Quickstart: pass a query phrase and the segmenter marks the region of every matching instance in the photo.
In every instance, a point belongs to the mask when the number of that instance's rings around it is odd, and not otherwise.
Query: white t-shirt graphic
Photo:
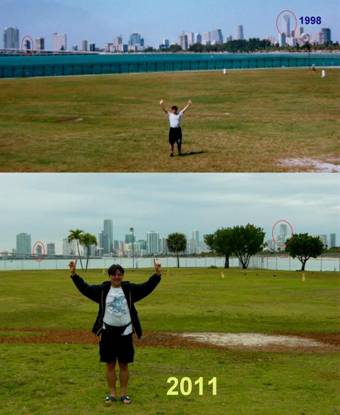
[[[115,288],[111,287],[109,292],[106,298],[106,304],[104,317],[103,322],[111,326],[118,327],[122,327],[128,325],[131,321],[130,311],[129,310],[127,301],[122,288]],[[131,323],[126,329],[123,334],[123,336],[130,335],[133,331]]]
[[[182,111],[177,114],[171,113],[173,112],[168,112],[169,121],[171,129],[172,128],[179,128],[184,114],[183,113]]]

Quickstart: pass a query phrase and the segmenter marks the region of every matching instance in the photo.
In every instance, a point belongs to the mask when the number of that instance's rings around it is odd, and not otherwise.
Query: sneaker
[[[174,157],[174,153],[172,153],[171,152],[170,157]]]
[[[105,399],[105,403],[107,404],[111,404],[113,402],[117,401],[117,398],[112,396],[113,395],[107,395]]]
[[[120,399],[123,404],[128,405],[132,403],[132,401],[130,397],[128,396],[122,396]]]

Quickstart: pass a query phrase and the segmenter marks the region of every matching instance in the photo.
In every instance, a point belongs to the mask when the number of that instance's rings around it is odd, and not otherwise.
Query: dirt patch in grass
[[[313,172],[334,173],[340,172],[340,161],[338,158],[337,160],[325,161],[315,159],[307,158],[298,158],[294,159],[281,160],[278,166],[288,168],[289,170],[293,169]]]
[[[340,351],[340,334],[270,334],[272,335],[257,333],[177,333],[155,332],[146,332],[141,340],[134,340],[138,345],[144,347],[191,348],[236,349],[272,352],[327,352]],[[55,330],[33,329],[1,329],[0,334],[0,343],[13,344],[20,344],[24,343],[37,344],[98,344],[98,338],[90,332],[74,330]]]

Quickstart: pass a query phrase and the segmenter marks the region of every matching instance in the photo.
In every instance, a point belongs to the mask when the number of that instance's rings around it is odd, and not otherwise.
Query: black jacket
[[[138,338],[142,338],[142,330],[137,311],[133,304],[143,299],[153,292],[162,278],[158,275],[154,274],[149,280],[141,284],[136,284],[123,281],[121,287],[126,297],[130,312],[133,328]],[[93,327],[92,332],[99,336],[102,330],[104,314],[105,312],[106,298],[111,287],[111,281],[106,281],[100,285],[89,285],[78,275],[76,274],[71,276],[74,283],[80,292],[86,297],[99,304],[99,309],[97,317]]]

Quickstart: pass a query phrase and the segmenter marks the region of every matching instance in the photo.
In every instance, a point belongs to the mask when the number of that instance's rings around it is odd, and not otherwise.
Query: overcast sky
[[[79,44],[82,39],[93,41],[102,46],[107,42],[112,41],[115,36],[123,34],[126,42],[131,32],[140,32],[145,38],[148,45],[158,45],[164,37],[177,42],[179,33],[183,31],[203,32],[218,28],[222,29],[225,36],[230,35],[235,36],[236,26],[240,24],[244,25],[246,37],[260,37],[277,36],[276,23],[276,17],[282,10],[291,9],[298,17],[305,16],[321,16],[323,22],[321,27],[330,27],[333,31],[333,38],[340,40],[340,0],[244,0],[240,1],[220,0],[172,0],[165,2],[153,0],[0,0],[0,27],[17,26],[21,32],[21,38],[25,35],[46,37],[48,47],[51,46],[51,34],[55,32],[67,33],[69,37],[69,45]],[[320,32],[320,26],[310,26],[305,30],[312,33]]]
[[[284,219],[292,223],[297,233],[306,232],[313,234],[329,234],[336,231],[339,241],[340,235],[340,175],[332,174],[151,174],[0,174],[1,199],[0,206],[0,250],[10,250],[15,247],[16,234],[23,232],[32,234],[32,242],[39,240],[56,243],[58,251],[61,247],[61,240],[67,236],[70,229],[78,228],[97,235],[102,229],[104,219],[112,219],[114,223],[114,239],[122,240],[133,225],[137,239],[144,239],[147,232],[152,230],[160,232],[161,236],[178,231],[191,235],[193,229],[198,229],[203,234],[210,233],[223,226],[243,225],[250,223],[263,227],[269,240],[272,226],[277,220]]]

